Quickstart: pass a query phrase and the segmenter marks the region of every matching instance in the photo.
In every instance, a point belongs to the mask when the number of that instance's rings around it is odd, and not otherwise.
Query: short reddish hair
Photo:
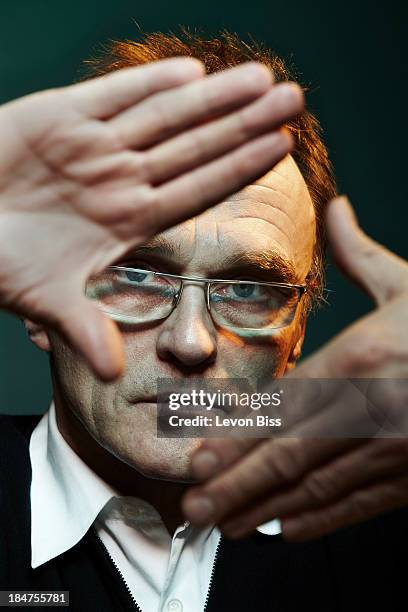
[[[143,35],[141,40],[114,41],[104,46],[101,54],[85,62],[88,68],[87,77],[98,76],[120,69],[143,64],[175,56],[187,56],[196,58],[202,61],[206,68],[207,73],[214,73],[247,61],[258,61],[270,67],[276,81],[297,80],[282,59],[272,51],[255,42],[247,43],[241,40],[237,35],[224,31],[216,38],[204,38],[182,27],[180,34],[151,33]],[[325,206],[330,199],[336,195],[336,185],[328,153],[321,136],[322,130],[316,117],[306,109],[301,115],[286,126],[295,138],[295,148],[292,154],[304,178],[314,205],[316,220],[316,237],[313,262],[309,275],[309,281],[313,290],[315,303],[322,299],[324,288],[326,239],[323,216]]]

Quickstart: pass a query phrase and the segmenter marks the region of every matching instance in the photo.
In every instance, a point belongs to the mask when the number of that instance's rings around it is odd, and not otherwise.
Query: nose
[[[216,334],[213,322],[206,306],[205,291],[205,285],[188,281],[185,285],[181,298],[177,307],[161,325],[157,343],[157,352],[161,358],[183,366],[200,366],[209,365],[214,362],[217,353]]]

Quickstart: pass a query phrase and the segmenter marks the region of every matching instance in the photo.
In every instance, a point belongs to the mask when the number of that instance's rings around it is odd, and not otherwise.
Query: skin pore
[[[182,521],[179,501],[190,479],[189,457],[201,442],[199,438],[165,439],[156,437],[156,381],[159,377],[177,379],[186,377],[219,378],[245,378],[253,381],[280,376],[293,367],[300,355],[305,325],[300,306],[292,323],[272,336],[247,339],[236,337],[215,326],[206,307],[203,285],[187,281],[179,305],[167,318],[141,330],[123,329],[127,366],[124,375],[114,383],[104,383],[97,379],[82,359],[56,334],[28,321],[26,323],[32,339],[41,349],[52,352],[54,396],[59,430],[76,453],[102,478],[123,494],[143,498],[156,508],[171,533]],[[245,278],[303,283],[311,267],[315,237],[315,218],[313,205],[304,180],[292,158],[288,156],[261,179],[217,206],[194,218],[164,232],[124,258],[139,268],[147,267],[163,272],[212,278]]]

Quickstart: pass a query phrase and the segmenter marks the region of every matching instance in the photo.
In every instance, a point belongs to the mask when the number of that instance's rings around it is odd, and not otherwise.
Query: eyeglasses
[[[122,266],[110,266],[105,270],[89,278],[85,289],[86,296],[97,301],[99,308],[111,318],[123,324],[134,325],[157,321],[167,318],[180,302],[185,282],[204,283],[206,294],[206,304],[213,320],[218,326],[232,330],[239,335],[270,334],[274,330],[287,326],[292,322],[301,298],[307,291],[307,286],[275,282],[261,282],[246,280],[228,280],[201,278],[178,275]]]

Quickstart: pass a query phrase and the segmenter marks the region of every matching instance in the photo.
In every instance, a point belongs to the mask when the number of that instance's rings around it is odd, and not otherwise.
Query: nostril
[[[158,353],[161,358],[184,366],[195,367],[199,365],[207,365],[214,362],[217,354],[217,347],[215,337],[205,326],[202,321],[200,324],[196,321],[190,326],[186,320],[180,319],[171,329],[163,330],[158,339],[157,346]]]
[[[208,333],[202,333],[191,336],[175,339],[169,349],[171,353],[177,360],[185,365],[195,366],[201,364],[213,362],[216,356],[216,344]]]

